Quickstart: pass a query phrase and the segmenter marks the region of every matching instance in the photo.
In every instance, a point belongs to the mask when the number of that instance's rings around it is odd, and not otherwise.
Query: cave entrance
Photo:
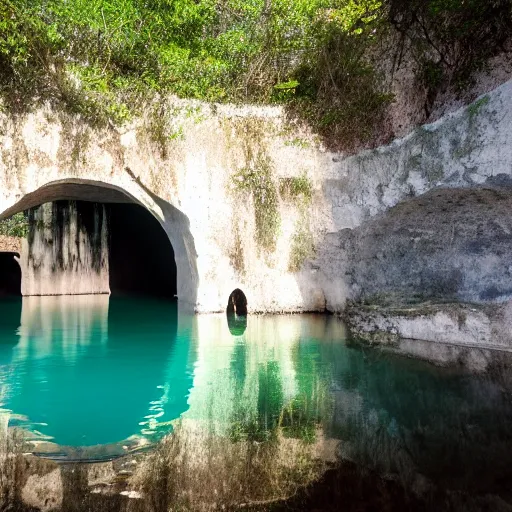
[[[0,296],[21,296],[21,268],[16,258],[20,257],[18,252],[9,252],[0,252]]]
[[[229,314],[235,314],[239,316],[247,316],[247,299],[243,291],[237,288],[230,295],[228,299],[228,303],[226,311]]]

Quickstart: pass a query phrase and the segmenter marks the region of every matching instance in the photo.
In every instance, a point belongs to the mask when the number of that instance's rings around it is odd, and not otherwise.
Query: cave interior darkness
[[[21,269],[18,263],[14,258],[20,255],[15,252],[0,252],[0,296],[21,296]]]
[[[148,296],[171,299],[175,298],[177,290],[177,272],[173,249],[169,238],[156,218],[146,208],[134,203],[125,202],[121,203],[105,203],[107,213],[109,254],[109,283],[112,296]],[[14,257],[18,253],[8,252],[0,252],[0,296],[21,296],[21,269]],[[92,212],[92,208],[79,208],[83,212]],[[84,225],[88,224],[88,219],[82,219]]]
[[[177,273],[173,248],[166,233],[158,221],[151,213],[141,206],[133,203],[113,203],[107,205],[107,211],[109,230],[109,257],[110,287],[112,295],[144,295],[169,298],[174,298],[177,291]]]

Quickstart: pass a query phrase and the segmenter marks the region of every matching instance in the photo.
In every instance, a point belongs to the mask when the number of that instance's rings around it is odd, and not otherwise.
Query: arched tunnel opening
[[[168,236],[161,224],[146,208],[136,203],[123,193],[112,188],[78,184],[60,184],[47,187],[42,197],[51,201],[38,201],[40,196],[28,197],[16,209],[26,205],[22,218],[26,224],[21,230],[17,226],[14,234],[19,237],[20,230],[25,233],[19,263],[15,258],[16,254],[4,248],[0,240],[0,265],[0,295],[64,295],[106,293],[110,292],[112,296],[149,296],[172,299],[177,295],[177,272],[174,251]],[[8,231],[4,237],[8,241],[14,238]]]

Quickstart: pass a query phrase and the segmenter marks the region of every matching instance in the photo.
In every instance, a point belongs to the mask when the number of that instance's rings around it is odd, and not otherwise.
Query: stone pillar
[[[110,293],[109,284],[108,235],[107,217],[104,204],[70,201],[51,202],[29,210],[29,228],[27,237],[23,241],[20,262],[22,273],[22,282],[21,289],[22,295],[70,295]]]

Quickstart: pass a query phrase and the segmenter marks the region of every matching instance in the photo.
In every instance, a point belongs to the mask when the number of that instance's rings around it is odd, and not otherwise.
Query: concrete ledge
[[[512,301],[504,304],[494,305],[478,305],[459,303],[426,303],[410,305],[386,306],[351,304],[345,309],[344,317],[354,337],[373,344],[375,343],[399,347],[411,346],[411,340],[427,342],[436,346],[445,345],[512,352],[512,331],[510,327],[512,316]],[[441,351],[440,347],[434,350]],[[403,340],[409,340],[406,344]]]

